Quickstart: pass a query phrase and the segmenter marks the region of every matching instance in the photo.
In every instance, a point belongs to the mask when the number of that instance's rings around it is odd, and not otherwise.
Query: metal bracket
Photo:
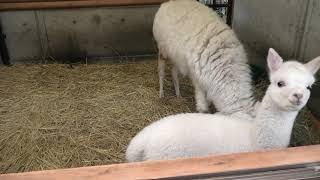
[[[6,36],[7,35],[3,34],[2,29],[2,25],[0,22],[0,53],[3,64],[9,66],[11,65],[10,60],[9,54],[8,52],[8,48],[7,48],[5,40]]]

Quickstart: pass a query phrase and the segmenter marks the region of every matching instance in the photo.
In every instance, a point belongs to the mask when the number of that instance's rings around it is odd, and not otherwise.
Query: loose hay
[[[169,72],[165,85],[165,99],[158,99],[158,82],[156,61],[145,61],[147,62],[95,65],[78,65],[71,68],[67,65],[52,64],[48,65],[18,65],[11,67],[1,67],[0,76],[0,172],[3,173],[62,168],[107,164],[124,162],[124,154],[129,140],[141,129],[155,120],[170,114],[195,111],[192,87],[188,79],[183,79],[181,83],[182,98],[175,97]],[[319,135],[312,122],[312,116],[308,110],[304,109],[300,114],[294,130],[292,145],[319,144]],[[257,96],[262,97],[268,82],[262,78],[257,81]]]

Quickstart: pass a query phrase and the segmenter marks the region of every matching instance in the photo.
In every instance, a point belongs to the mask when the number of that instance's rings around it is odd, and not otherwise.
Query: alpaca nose
[[[303,94],[301,93],[294,93],[293,96],[299,100],[303,97]]]

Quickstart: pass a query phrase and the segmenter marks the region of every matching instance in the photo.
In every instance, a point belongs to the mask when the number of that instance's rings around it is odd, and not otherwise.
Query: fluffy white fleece
[[[164,65],[166,60],[170,60],[174,65],[172,73],[177,96],[180,96],[177,74],[179,72],[190,77],[194,86],[197,109],[200,112],[207,112],[209,103],[213,103],[218,111],[227,114],[229,114],[240,111],[254,114],[254,106],[255,102],[253,97],[250,73],[250,69],[247,63],[247,57],[243,47],[233,31],[228,27],[216,13],[204,5],[194,0],[173,0],[162,4],[155,16],[153,28],[154,36],[158,46],[160,55],[159,64],[160,96],[163,97],[163,91]]]

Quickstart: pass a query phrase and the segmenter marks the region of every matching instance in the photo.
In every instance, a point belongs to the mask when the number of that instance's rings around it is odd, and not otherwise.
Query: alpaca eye
[[[307,86],[307,89],[310,90],[313,88],[311,86]]]
[[[285,86],[285,82],[284,81],[279,81],[277,84],[279,88],[280,86],[280,88]]]

